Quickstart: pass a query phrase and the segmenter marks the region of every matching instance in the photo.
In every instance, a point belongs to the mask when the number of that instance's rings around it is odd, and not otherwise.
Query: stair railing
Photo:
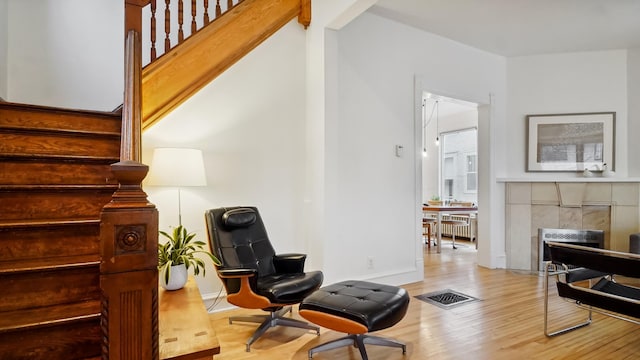
[[[214,20],[218,18],[238,5],[243,0],[148,0],[148,5],[143,8],[141,21],[150,31],[143,31],[143,44],[148,47],[148,54],[143,54],[143,63],[150,63],[165,54]]]
[[[143,53],[143,66],[151,63],[215,20],[237,7],[244,0],[125,0],[126,13],[125,20],[127,29],[137,28],[142,36],[142,42],[145,49]],[[299,22],[306,27],[311,23],[311,0],[300,0],[300,11]]]

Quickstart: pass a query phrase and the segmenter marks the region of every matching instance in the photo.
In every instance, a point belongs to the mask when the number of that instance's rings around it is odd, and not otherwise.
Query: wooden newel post
[[[148,166],[134,161],[126,160],[112,165],[112,171],[120,183],[119,189],[114,193],[112,201],[104,207],[101,216],[101,227],[100,231],[101,249],[100,283],[102,298],[103,359],[159,359],[158,340],[158,275],[157,266],[158,214],[155,206],[147,201],[147,196],[140,186],[148,170]]]
[[[141,9],[148,1],[125,0],[125,85],[121,137],[120,162],[111,165],[111,169],[119,184],[118,190],[113,194],[111,202],[104,206],[101,213],[100,239],[101,245],[100,283],[102,299],[101,326],[103,335],[102,360],[155,360],[159,358],[158,331],[158,272],[157,268],[158,212],[154,205],[149,202],[142,188],[142,182],[148,172],[148,166],[141,163],[141,46],[140,39]]]

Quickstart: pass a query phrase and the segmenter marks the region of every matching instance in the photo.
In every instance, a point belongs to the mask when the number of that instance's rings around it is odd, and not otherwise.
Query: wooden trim
[[[102,316],[101,325],[103,333],[103,359],[123,360],[128,359],[158,359],[158,285],[157,270],[104,274],[100,276],[100,283],[103,294],[102,303]]]
[[[72,115],[85,115],[93,117],[103,117],[111,119],[118,113],[118,107],[113,111],[109,112],[93,110],[79,109],[73,109],[41,105],[17,103],[4,101],[0,100],[0,109],[22,111],[37,112],[41,114],[56,113]],[[3,115],[0,119],[4,119]]]
[[[307,29],[311,22],[311,0],[301,0],[300,3],[300,13],[298,17],[298,22],[302,25],[303,25],[305,29]]]
[[[142,95],[141,86],[141,42],[139,33],[134,30],[130,30],[127,34],[125,53],[125,82],[121,142],[120,161],[134,161],[139,162],[141,159],[141,102]]]
[[[142,110],[143,128],[147,128],[181,104],[287,23],[300,14],[300,0],[244,0],[232,9],[186,40],[180,45],[147,66],[142,73]]]
[[[149,0],[125,0],[125,31],[124,33],[126,38],[129,31],[133,30],[139,33],[142,33],[142,9],[149,4]]]

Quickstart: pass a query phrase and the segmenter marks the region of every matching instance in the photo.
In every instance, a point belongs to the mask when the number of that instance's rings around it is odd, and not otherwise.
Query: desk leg
[[[437,253],[441,253],[441,247],[442,249],[441,242],[441,235],[442,237],[441,230],[442,229],[441,222],[441,214],[439,211],[437,214],[437,229],[438,227],[437,236]]]
[[[478,247],[477,228],[477,216],[473,218],[469,217],[471,235],[469,236],[473,237],[473,241],[475,242],[475,247],[477,251]]]

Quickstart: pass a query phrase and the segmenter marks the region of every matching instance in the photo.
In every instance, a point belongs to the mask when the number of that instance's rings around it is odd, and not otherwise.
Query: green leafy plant
[[[430,200],[436,201],[440,201],[440,196],[436,195],[433,195]]]
[[[204,254],[211,259],[215,265],[221,265],[221,262],[211,253],[203,249],[206,244],[202,241],[195,240],[195,233],[189,233],[185,227],[181,225],[174,228],[172,234],[162,231],[158,232],[169,240],[165,244],[158,243],[158,269],[168,284],[171,272],[171,266],[183,264],[188,269],[192,266],[194,275],[198,275],[201,270],[204,277],[205,275],[205,261],[194,255],[199,253]]]

